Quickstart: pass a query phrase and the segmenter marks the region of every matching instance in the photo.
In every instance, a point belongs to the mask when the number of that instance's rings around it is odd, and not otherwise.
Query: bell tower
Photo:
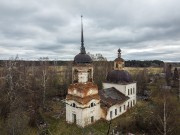
[[[82,20],[82,15],[81,18],[81,42],[80,53],[75,56],[72,68],[72,83],[68,88],[68,92],[66,98],[66,121],[69,123],[75,123],[80,126],[83,127],[87,125],[91,124],[100,119],[100,98],[98,94],[98,87],[97,85],[93,83],[93,69],[92,60],[90,56],[86,54],[86,51],[84,45],[83,25]]]
[[[118,52],[118,56],[114,61],[114,70],[123,70],[124,69],[124,65],[125,63],[124,59],[121,58],[121,50],[119,47]]]
[[[72,70],[72,83],[80,83],[93,82],[93,71],[92,60],[89,55],[86,54],[86,51],[84,45],[84,41],[83,28],[82,15],[81,17],[81,43],[80,52],[79,54],[75,56]]]

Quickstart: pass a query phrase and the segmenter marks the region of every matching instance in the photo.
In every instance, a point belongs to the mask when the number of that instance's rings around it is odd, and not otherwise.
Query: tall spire
[[[84,46],[84,42],[83,29],[83,25],[82,18],[83,16],[81,14],[81,46],[80,53],[82,54],[86,54],[85,47]]]

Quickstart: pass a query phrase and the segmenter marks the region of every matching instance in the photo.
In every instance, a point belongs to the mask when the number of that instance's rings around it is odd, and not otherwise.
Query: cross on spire
[[[121,58],[121,49],[119,47],[118,52],[118,58]]]

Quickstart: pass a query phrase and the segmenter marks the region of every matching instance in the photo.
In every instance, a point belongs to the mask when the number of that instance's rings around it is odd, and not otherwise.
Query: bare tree
[[[6,106],[1,113],[2,114],[3,112],[4,117],[4,121],[8,132],[11,134],[15,135],[16,134],[23,134],[24,130],[27,125],[28,118],[24,111],[27,106],[26,102],[23,101],[26,101],[26,90],[28,86],[27,73],[27,67],[24,61],[19,60],[17,56],[16,58],[12,58],[9,60],[5,61],[3,68],[3,80],[4,84],[2,89],[0,90],[5,94],[3,94],[4,106]],[[18,118],[18,122],[17,120],[16,118]]]
[[[47,86],[47,82],[49,78],[48,74],[49,64],[49,58],[47,57],[43,57],[39,59],[40,61],[40,69],[39,67],[40,71],[40,74],[39,72],[40,78],[40,82],[42,86],[43,93],[42,94],[42,105],[44,109],[45,107],[46,96]]]
[[[146,68],[145,68],[141,71],[139,71],[139,72],[136,76],[137,85],[138,89],[137,87],[138,91],[138,94],[143,95],[144,95],[144,91],[147,90],[148,77],[148,73]]]
[[[170,63],[168,66],[167,64],[166,71],[166,82],[169,87],[171,84],[172,74],[171,69],[172,71],[172,65]]]
[[[172,134],[176,134],[177,129],[178,130],[177,126],[178,128],[179,123],[176,119],[178,118],[178,114],[180,113],[180,109],[178,104],[177,99],[174,94],[167,90],[161,89],[159,93],[157,93],[157,95],[154,99],[154,111],[153,109],[154,117],[154,124],[158,132],[158,134],[167,135]]]

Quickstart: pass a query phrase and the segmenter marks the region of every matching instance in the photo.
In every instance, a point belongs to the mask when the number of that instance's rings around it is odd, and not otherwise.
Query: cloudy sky
[[[18,54],[21,59],[36,59],[47,56],[51,59],[73,60],[74,56],[79,53],[80,44],[81,20],[80,16],[83,15],[84,29],[84,34],[86,51],[93,54],[100,53],[109,60],[114,60],[117,56],[117,49],[121,47],[122,53],[122,57],[127,60],[152,60],[157,59],[167,61],[180,61],[180,0],[10,0],[12,1],[4,0],[0,0],[0,59],[7,59]]]

